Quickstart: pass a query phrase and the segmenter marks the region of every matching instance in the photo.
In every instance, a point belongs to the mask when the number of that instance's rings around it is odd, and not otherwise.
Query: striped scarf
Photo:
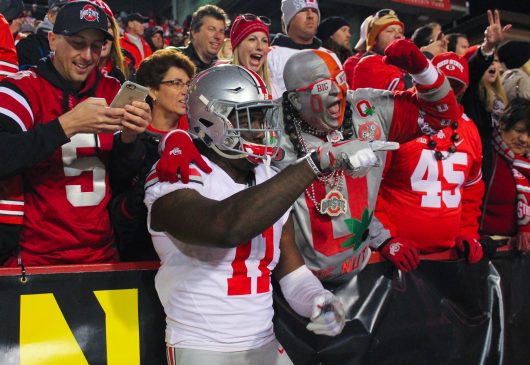
[[[492,145],[496,152],[508,162],[511,168],[517,192],[517,203],[516,207],[518,228],[518,232],[530,232],[530,159],[528,158],[528,154],[524,156],[515,155],[513,151],[505,144],[498,130],[496,128],[493,133]]]

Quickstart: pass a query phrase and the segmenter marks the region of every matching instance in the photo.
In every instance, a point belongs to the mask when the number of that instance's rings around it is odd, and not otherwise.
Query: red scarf
[[[511,168],[517,192],[517,206],[516,204],[518,229],[519,232],[530,232],[530,184],[529,180],[530,176],[530,160],[527,156],[520,156],[515,154],[504,142],[498,130],[494,130],[493,135],[492,144],[496,152],[508,162]]]

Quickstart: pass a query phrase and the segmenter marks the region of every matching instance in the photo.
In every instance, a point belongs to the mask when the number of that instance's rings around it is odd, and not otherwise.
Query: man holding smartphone
[[[6,266],[25,265],[41,265],[112,262],[118,260],[113,246],[113,234],[107,210],[110,197],[109,174],[113,174],[112,179],[116,184],[125,183],[128,178],[126,171],[129,160],[134,154],[136,136],[144,131],[150,119],[149,106],[144,102],[136,101],[121,108],[108,108],[120,86],[116,80],[102,75],[97,67],[103,43],[113,36],[107,32],[107,17],[103,10],[90,2],[81,1],[66,4],[58,13],[53,30],[48,36],[53,55],[41,61],[35,68],[12,75],[0,83],[0,180],[20,174],[24,185],[24,217],[20,237],[20,252],[7,260]]]

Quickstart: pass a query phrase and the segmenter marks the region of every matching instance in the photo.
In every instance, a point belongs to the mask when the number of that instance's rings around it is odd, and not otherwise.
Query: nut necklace
[[[449,158],[449,156],[457,151],[457,147],[456,143],[460,140],[460,136],[457,132],[458,126],[458,122],[454,121],[451,125],[452,133],[451,139],[452,145],[448,148],[447,152],[448,152],[446,156],[440,151],[436,149],[437,143],[433,138],[433,136],[429,136],[430,140],[427,144],[428,148],[434,151],[434,156],[436,160],[440,161]]]

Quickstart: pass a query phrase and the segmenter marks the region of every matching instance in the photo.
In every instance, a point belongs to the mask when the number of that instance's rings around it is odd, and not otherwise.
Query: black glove
[[[491,260],[495,254],[497,250],[497,248],[503,245],[503,241],[501,240],[495,240],[490,237],[490,236],[485,235],[480,237],[479,241],[482,246],[483,254],[484,258]]]

